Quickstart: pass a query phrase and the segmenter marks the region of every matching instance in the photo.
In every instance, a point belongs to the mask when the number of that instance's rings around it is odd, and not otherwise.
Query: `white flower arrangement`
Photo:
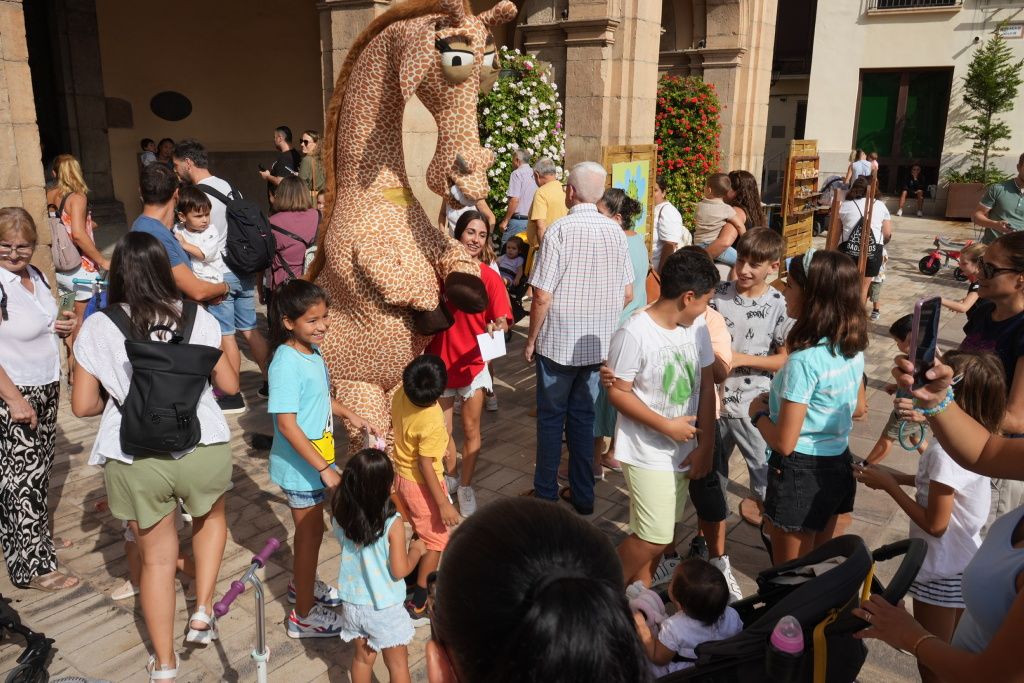
[[[498,62],[503,73],[491,91],[480,97],[478,108],[481,141],[483,146],[494,151],[496,159],[488,173],[490,188],[489,202],[499,216],[504,209],[509,176],[512,169],[512,156],[517,149],[525,149],[534,157],[545,156],[552,157],[561,178],[565,151],[564,128],[562,121],[562,106],[558,99],[557,88],[547,66],[531,55],[503,47],[499,52]]]

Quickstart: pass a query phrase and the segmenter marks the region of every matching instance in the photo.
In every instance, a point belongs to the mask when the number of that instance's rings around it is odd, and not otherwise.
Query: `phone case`
[[[923,306],[931,304],[931,302],[938,301],[941,307],[941,297],[927,297],[917,301],[915,305],[909,348],[910,354],[910,359],[914,364],[914,370],[915,378],[919,368],[917,367],[918,361],[917,356],[920,333],[921,318]],[[920,386],[915,379],[915,387]],[[938,319],[939,312],[935,314]]]

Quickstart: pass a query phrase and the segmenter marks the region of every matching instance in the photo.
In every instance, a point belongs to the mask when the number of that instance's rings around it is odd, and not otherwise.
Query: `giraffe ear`
[[[509,0],[503,0],[495,6],[479,14],[478,17],[483,24],[488,27],[493,27],[504,24],[515,19],[518,13],[516,5]]]
[[[440,7],[441,11],[449,17],[451,27],[461,26],[467,16],[464,0],[441,0]]]
[[[394,68],[398,75],[403,101],[407,102],[415,93],[426,75],[428,69],[437,62],[435,54],[433,22],[411,22],[405,31],[402,41],[406,45],[403,49],[392,51]]]

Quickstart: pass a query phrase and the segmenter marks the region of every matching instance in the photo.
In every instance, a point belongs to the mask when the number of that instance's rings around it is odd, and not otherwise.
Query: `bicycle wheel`
[[[941,264],[938,259],[929,255],[922,258],[919,262],[918,266],[921,273],[932,276],[936,274],[941,269]]]
[[[48,673],[46,669],[37,665],[25,663],[18,666],[9,673],[5,680],[8,683],[46,683],[49,679]]]

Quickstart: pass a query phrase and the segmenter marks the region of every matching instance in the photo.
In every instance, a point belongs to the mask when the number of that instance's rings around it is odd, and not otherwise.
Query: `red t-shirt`
[[[437,355],[444,361],[448,374],[448,388],[460,388],[469,386],[474,378],[483,370],[484,365],[476,337],[486,332],[488,323],[503,317],[511,322],[512,314],[506,289],[499,275],[490,266],[480,263],[480,276],[485,286],[489,300],[487,309],[482,313],[471,314],[452,308],[454,323],[451,328],[435,336],[428,346],[427,353]]]

